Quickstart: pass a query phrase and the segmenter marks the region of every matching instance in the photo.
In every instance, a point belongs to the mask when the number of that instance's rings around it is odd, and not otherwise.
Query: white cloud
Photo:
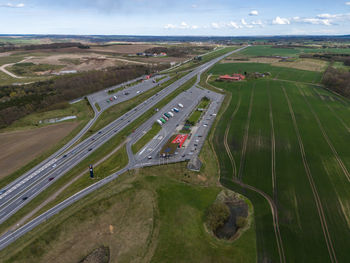
[[[290,20],[286,18],[282,18],[278,16],[274,19],[273,18],[272,24],[277,25],[285,25],[290,24]]]
[[[345,6],[346,5],[350,6],[350,2],[345,2]]]
[[[294,17],[292,20],[293,22],[302,23],[317,25],[323,25],[330,26],[332,25],[332,21],[331,19],[317,18],[306,18]],[[328,16],[323,16],[326,17]]]
[[[261,26],[262,28],[263,24],[261,20],[256,20],[258,21],[252,21],[251,24],[254,25]]]
[[[199,7],[195,4],[191,4],[193,5],[191,7],[195,9],[195,8]]]
[[[248,14],[251,16],[258,16],[258,14],[259,14],[257,10],[253,10]]]
[[[253,26],[246,22],[245,19],[241,19],[241,23],[244,27],[249,28],[253,28]]]
[[[0,7],[15,8],[21,8],[25,7],[25,4],[21,3],[17,4],[8,3],[6,4],[0,4]]]
[[[335,14],[331,15],[333,14],[329,14],[325,13],[327,14],[320,14],[316,16],[319,18],[325,18],[326,19],[339,17],[340,15]]]
[[[166,29],[175,29],[176,27],[176,25],[172,24],[168,24],[163,27]]]
[[[191,28],[192,29],[198,29],[200,27],[196,25],[192,25]]]
[[[190,26],[185,22],[181,22],[180,26],[179,27],[179,28],[184,29],[188,29]]]
[[[226,26],[237,29],[242,28],[242,26],[237,24],[237,23],[232,21],[226,24],[228,25]]]
[[[220,29],[221,27],[218,23],[214,22],[212,22],[211,25],[212,28],[216,29]]]

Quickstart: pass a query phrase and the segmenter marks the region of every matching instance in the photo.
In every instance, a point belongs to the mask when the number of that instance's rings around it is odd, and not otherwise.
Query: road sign
[[[93,165],[89,165],[90,177],[93,178],[94,178]]]

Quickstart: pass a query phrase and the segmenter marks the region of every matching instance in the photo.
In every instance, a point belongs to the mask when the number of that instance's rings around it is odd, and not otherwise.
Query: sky
[[[243,1],[227,0],[99,0],[0,0],[0,34],[74,34],[87,35],[91,34],[110,35],[150,35],[231,36],[296,35],[339,35],[350,34],[350,0],[295,0],[291,1],[275,0],[247,0]]]

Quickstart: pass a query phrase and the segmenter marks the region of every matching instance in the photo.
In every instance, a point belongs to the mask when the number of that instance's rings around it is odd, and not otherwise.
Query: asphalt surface
[[[7,190],[4,194],[0,195],[0,223],[2,223],[37,195],[43,191],[56,180],[74,167],[102,145],[107,142],[119,132],[140,116],[146,111],[152,108],[161,100],[194,77],[197,76],[197,81],[195,85],[197,85],[200,79],[200,75],[219,61],[228,56],[245,48],[243,47],[212,60],[196,68],[188,74],[162,90],[136,107],[114,121],[99,131],[66,152],[59,150],[62,154],[51,159],[35,169],[21,177],[9,187],[4,188]],[[136,166],[138,162],[134,157],[129,162],[127,167],[88,187],[49,210],[13,232],[9,232],[0,237],[0,249],[2,249],[24,234],[29,231],[42,222],[71,204],[116,178],[122,173]],[[168,162],[178,161],[174,159]],[[139,136],[137,132],[134,136]]]
[[[171,77],[165,76],[167,77],[157,82],[153,82],[164,76],[155,76],[149,79],[144,80],[144,76],[131,81],[114,86],[105,90],[100,91],[92,94],[87,97],[91,103],[95,108],[95,103],[98,103],[102,111],[116,104],[129,100],[134,97],[139,95],[167,81]],[[130,87],[126,87],[129,85],[137,81],[143,81],[139,83]],[[114,90],[117,89],[121,89],[116,92],[109,94],[108,91],[110,90]],[[116,95],[117,99],[114,98]]]
[[[183,93],[179,96],[163,109],[162,113],[171,108],[176,107],[181,111],[178,113],[174,113],[174,117],[169,119],[167,123],[162,126],[162,130],[144,147],[133,157],[130,155],[130,151],[128,151],[129,157],[138,160],[134,167],[140,167],[157,165],[190,160],[199,154],[208,133],[212,125],[219,110],[224,97],[223,95],[210,91],[195,87],[192,87],[191,89]],[[174,155],[168,158],[162,158],[159,154],[160,150],[173,134],[178,134],[177,129],[183,124],[186,119],[195,109],[195,108],[203,97],[206,97],[210,99],[210,103],[207,109],[203,113],[200,120],[192,130],[192,134],[182,148],[177,150]],[[151,123],[147,122],[144,125],[140,126],[142,133],[138,136],[142,137],[148,127],[150,130],[150,126],[155,120]],[[127,147],[130,146],[137,141],[137,137],[128,142]],[[178,103],[184,104],[184,108],[178,108]],[[154,116],[155,119],[159,118],[158,114]]]

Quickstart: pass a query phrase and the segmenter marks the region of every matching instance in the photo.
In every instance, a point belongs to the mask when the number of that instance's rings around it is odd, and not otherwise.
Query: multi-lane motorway
[[[109,141],[114,136],[145,112],[153,107],[160,101],[184,84],[192,78],[197,76],[197,85],[201,74],[223,58],[241,50],[246,47],[243,47],[212,60],[198,67],[191,72],[140,104],[99,131],[72,148],[65,152],[68,146],[57,155],[33,169],[5,188],[6,192],[0,196],[0,223],[2,223],[37,195],[83,160],[98,148]],[[46,218],[62,210],[62,209],[96,189],[116,178],[120,174],[131,168],[136,166],[137,161],[134,157],[129,162],[127,167],[85,189],[76,194],[27,224],[13,232],[6,234],[0,238],[0,249],[4,248],[14,240],[39,224]],[[136,132],[133,136],[140,136]]]

